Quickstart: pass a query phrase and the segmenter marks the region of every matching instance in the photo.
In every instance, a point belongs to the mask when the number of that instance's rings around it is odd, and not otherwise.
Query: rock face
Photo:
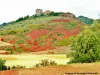
[[[39,16],[42,14],[43,14],[43,10],[41,9],[36,9],[36,15]]]

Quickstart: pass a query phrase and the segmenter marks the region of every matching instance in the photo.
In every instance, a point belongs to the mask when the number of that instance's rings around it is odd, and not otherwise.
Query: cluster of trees
[[[6,23],[5,21],[2,25],[1,23],[0,27],[1,27],[11,24],[16,23],[21,21],[26,20],[31,17],[28,15],[27,16],[18,18],[17,20]]]
[[[26,20],[30,17],[29,16],[28,14],[27,16],[18,18],[15,22],[19,22],[25,20]]]
[[[76,18],[78,18],[78,19],[86,24],[92,24],[93,23],[93,19],[87,18],[89,17],[80,16]]]
[[[51,14],[50,12],[48,16],[58,16],[62,13],[60,12],[51,12]]]
[[[16,23],[21,21],[26,20],[32,17],[33,18],[42,17],[40,16],[44,16],[46,15],[42,14],[39,16],[35,15],[31,16],[28,15],[24,17],[21,17],[14,21],[6,23],[5,21],[1,26],[0,24],[1,28],[3,26],[5,26],[9,24]],[[61,15],[61,12],[52,12],[47,15],[49,16],[59,16],[60,13]]]
[[[0,25],[0,27],[6,26],[10,24],[13,24],[15,22],[13,21],[6,23],[5,21],[4,23]]]
[[[58,15],[62,13],[60,12],[53,12],[53,11],[47,15],[43,14],[43,12],[40,16],[34,15],[33,14],[32,18],[35,18],[43,16],[60,16]]]
[[[5,65],[6,60],[4,60],[0,59],[0,71],[5,70],[7,70],[7,67]]]
[[[78,35],[77,37],[73,38],[72,44],[71,44],[73,52],[72,51],[72,55],[73,59],[68,63],[88,63],[93,62],[100,61],[100,24],[97,24],[86,28],[83,32]]]
[[[26,20],[30,18],[35,18],[43,16],[45,16],[44,14],[39,15],[41,16],[34,15],[30,16],[28,15],[24,17],[21,17],[14,21],[6,23],[5,22],[2,24],[0,26],[1,27],[11,24],[16,23],[21,21]],[[92,24],[93,23],[93,19],[87,18],[89,17],[80,16],[76,18],[81,19],[79,20],[87,24]],[[58,16],[64,12],[53,12],[53,11],[47,15],[46,16]]]
[[[6,70],[17,69],[21,69],[25,68],[25,66],[21,66],[19,65],[10,67],[5,65],[6,60],[4,60],[0,59],[0,71]]]

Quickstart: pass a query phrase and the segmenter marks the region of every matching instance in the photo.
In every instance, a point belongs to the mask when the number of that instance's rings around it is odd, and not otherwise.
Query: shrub
[[[69,45],[69,39],[64,39],[62,40],[56,41],[55,44],[57,46],[65,46]]]
[[[40,63],[39,63],[35,65],[36,67],[43,66],[53,66],[58,64],[56,62],[52,60],[44,59],[45,60],[41,60]]]
[[[9,51],[10,54],[14,53],[12,52],[12,48],[8,48],[5,50]]]
[[[5,70],[7,70],[7,67],[5,65],[6,60],[4,60],[0,59],[0,71]]]
[[[36,64],[35,67],[39,67],[39,64]]]
[[[25,40],[19,40],[15,43],[20,44],[26,43],[23,41]]]
[[[76,22],[68,22],[66,23],[65,24],[65,28],[69,30],[74,28],[76,26]]]
[[[99,37],[96,32],[92,32],[91,30],[84,30],[82,33],[75,38],[74,38],[72,43],[73,55],[72,53],[73,59],[68,63],[86,63],[95,62],[100,60],[100,41]]]
[[[24,66],[19,65],[15,66],[12,66],[11,69],[24,69],[26,67]]]
[[[43,66],[49,66],[49,62],[46,58],[45,60],[41,60],[40,65]]]
[[[68,26],[68,29],[73,29],[76,25],[76,23],[74,22],[70,22]]]
[[[25,51],[21,48],[23,47],[17,46],[19,47],[16,47],[15,51],[14,49],[15,53],[17,53],[15,52],[21,53]]]
[[[8,35],[12,35],[18,33],[16,31],[12,30],[8,32]]]

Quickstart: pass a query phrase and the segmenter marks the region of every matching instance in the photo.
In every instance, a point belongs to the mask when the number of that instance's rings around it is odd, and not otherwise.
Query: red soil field
[[[25,37],[28,37],[30,39],[26,40],[26,42],[30,47],[29,49],[26,45],[22,44],[19,44],[20,47],[25,51],[30,51],[34,52],[39,51],[50,50],[54,49],[53,45],[53,41],[54,39],[58,40],[62,40],[62,39],[71,37],[72,36],[76,35],[80,32],[80,28],[76,25],[76,27],[70,30],[66,29],[65,29],[64,25],[56,25],[55,29],[54,27],[53,30],[49,31],[48,29],[40,29],[34,30],[26,34],[25,33]],[[46,35],[50,37],[41,40],[42,42],[40,43],[47,43],[45,45],[41,46],[39,44],[36,40],[42,36],[43,36]],[[57,19],[53,20],[50,21],[54,22],[71,22],[71,20],[67,19]],[[13,44],[18,40],[18,39],[14,40],[8,41]],[[60,37],[56,34],[59,33],[63,34],[63,36],[60,36]],[[50,27],[49,25],[48,27]],[[13,48],[14,50],[14,47]]]
[[[24,35],[31,37],[33,41],[34,40],[35,42],[35,40],[43,35],[48,34],[49,31],[48,30],[40,29],[38,30],[34,30],[27,34]]]
[[[56,19],[54,20],[50,20],[53,22],[73,22],[69,19]]]
[[[50,32],[48,30],[44,29],[34,30],[31,32],[25,35],[31,38],[33,40],[28,40],[27,43],[28,41],[28,45],[29,43],[32,47],[28,49],[24,47],[26,46],[22,45],[24,46],[20,46],[26,51],[28,50],[36,52],[37,51],[41,51],[54,49],[52,46],[53,42],[52,41],[53,38],[57,38],[55,39],[59,40],[70,37],[71,36],[77,35],[78,34],[80,30],[79,27],[76,26],[74,29],[70,30],[65,29],[62,25],[58,25],[55,29]],[[53,35],[43,41],[42,39],[42,43],[44,42],[48,43],[47,44],[43,46],[39,46],[38,42],[35,41],[36,39],[44,35],[47,34],[48,35],[52,34]],[[63,35],[63,36],[59,38],[56,34],[57,33],[62,33]],[[62,26],[62,27],[61,28],[61,26]]]
[[[13,70],[9,70],[7,71],[2,71],[1,70],[0,75],[18,75],[18,71]]]

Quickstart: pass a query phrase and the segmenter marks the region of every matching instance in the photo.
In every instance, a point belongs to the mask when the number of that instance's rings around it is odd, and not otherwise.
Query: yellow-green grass
[[[55,55],[51,54],[45,54],[39,55],[25,54],[21,54],[17,55],[0,55],[0,58],[6,60],[5,66],[6,65],[7,66],[20,65],[26,66],[26,68],[31,68],[35,66],[33,65],[35,65],[40,62],[40,61],[44,59],[53,60],[58,64],[61,65],[65,65],[70,59],[66,57],[66,54],[53,54]]]

